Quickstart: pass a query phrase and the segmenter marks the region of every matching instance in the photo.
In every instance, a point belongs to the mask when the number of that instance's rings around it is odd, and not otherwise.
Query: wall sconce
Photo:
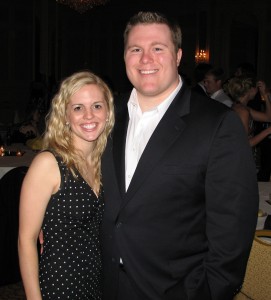
[[[195,56],[195,60],[196,64],[201,63],[208,63],[208,54],[206,50],[201,49],[201,50],[198,51]]]

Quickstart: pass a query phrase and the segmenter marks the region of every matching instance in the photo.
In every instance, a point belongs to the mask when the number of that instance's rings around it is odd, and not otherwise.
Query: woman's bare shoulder
[[[51,152],[45,151],[37,154],[33,160],[28,170],[25,181],[31,183],[35,183],[42,189],[43,185],[50,189],[50,193],[55,193],[59,187],[60,181],[60,172],[57,161],[54,155]]]
[[[237,103],[234,103],[232,106],[232,110],[233,110],[238,113],[240,114],[249,115],[249,109],[245,106],[241,104]]]
[[[55,157],[52,152],[46,151],[42,151],[35,156],[30,166],[30,168],[40,168],[40,170],[44,170],[44,171],[48,170],[49,171],[53,171],[53,169],[57,167],[57,162]]]

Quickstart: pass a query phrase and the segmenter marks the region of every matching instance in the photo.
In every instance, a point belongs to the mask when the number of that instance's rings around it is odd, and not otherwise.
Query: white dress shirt
[[[125,168],[126,190],[127,190],[131,181],[136,168],[140,158],[148,142],[156,127],[172,102],[176,95],[181,88],[182,84],[181,76],[179,83],[175,90],[159,105],[143,113],[142,112],[137,99],[137,93],[135,89],[133,89],[128,102],[129,122],[126,140],[125,161]]]
[[[232,106],[233,102],[229,96],[225,93],[223,89],[219,89],[219,90],[212,94],[210,97],[215,100],[222,103],[227,106],[230,107]]]

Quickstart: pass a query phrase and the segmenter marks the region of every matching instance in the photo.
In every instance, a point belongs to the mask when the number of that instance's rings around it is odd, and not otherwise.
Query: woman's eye
[[[96,104],[92,107],[95,109],[101,109],[102,107],[102,105],[100,104]]]
[[[82,109],[81,106],[75,106],[74,109],[74,111],[80,111]]]

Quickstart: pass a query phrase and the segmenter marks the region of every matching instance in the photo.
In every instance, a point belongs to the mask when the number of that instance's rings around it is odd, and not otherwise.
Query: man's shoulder
[[[203,95],[196,92],[192,89],[191,92],[191,106],[197,107],[200,109],[206,108],[206,110],[226,110],[228,109],[222,106],[221,108],[221,105],[213,99],[207,95]]]
[[[204,88],[198,83],[197,84],[191,87],[191,90],[195,91],[203,95],[206,95]]]
[[[196,120],[203,119],[215,120],[223,119],[226,114],[229,114],[234,113],[229,107],[222,103],[213,99],[206,95],[206,96],[193,91],[191,91],[190,108],[190,113],[191,117],[198,119]]]
[[[223,89],[220,89],[214,97],[214,99],[219,101],[228,100],[232,101],[231,98],[227,95]]]

